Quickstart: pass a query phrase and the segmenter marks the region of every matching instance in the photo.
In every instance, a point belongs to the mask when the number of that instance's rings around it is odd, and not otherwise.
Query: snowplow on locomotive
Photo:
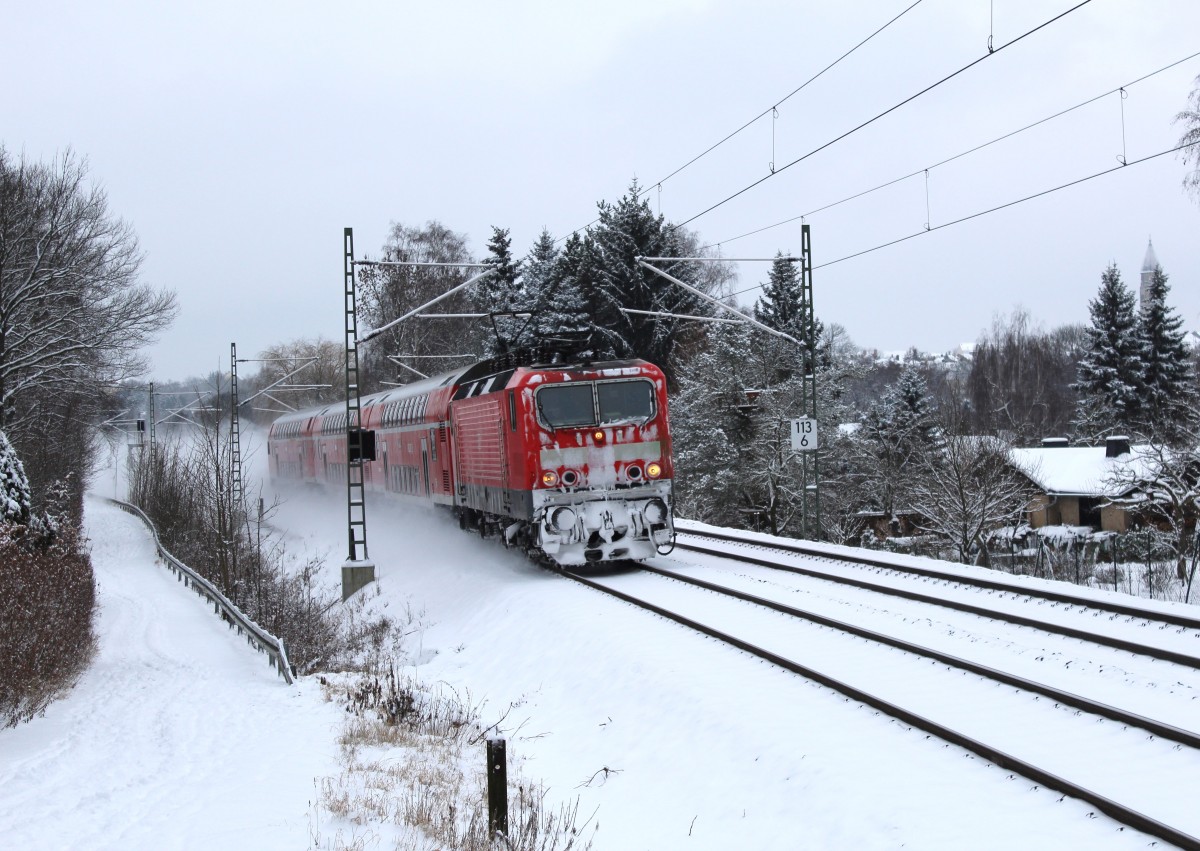
[[[462,527],[500,536],[507,543],[565,566],[649,558],[673,542],[671,449],[665,380],[659,368],[640,360],[591,363],[514,365],[510,359],[501,358],[362,398],[361,427],[373,434],[374,460],[364,462],[363,483],[369,492],[385,493],[404,501],[445,506],[456,514]],[[342,402],[281,416],[271,427],[268,446],[271,476],[276,480],[346,486],[346,406]]]

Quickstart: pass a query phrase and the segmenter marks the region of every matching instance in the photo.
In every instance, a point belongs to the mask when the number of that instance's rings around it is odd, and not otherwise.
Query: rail
[[[1001,767],[1030,779],[1036,783],[1087,803],[1120,823],[1190,851],[1200,851],[1200,839],[1069,780],[884,699],[836,679],[828,675],[685,616],[571,571],[563,571],[564,577],[653,613],[741,650],[751,655],[831,689],[852,700],[862,703],[915,728],[962,748]]]
[[[717,557],[824,580],[900,598],[937,606],[1032,628],[1178,664],[1200,670],[1200,657],[1150,645],[1143,644],[1035,618],[1027,617],[1000,610],[907,590],[880,583],[843,576],[730,551],[714,549],[678,541],[675,546],[678,550]],[[860,563],[903,570],[907,568],[881,562],[875,563],[859,558]],[[837,561],[842,557],[837,554],[814,552],[810,554]],[[791,552],[800,552],[799,548],[781,547],[766,543],[765,547]],[[1142,618],[1164,620],[1148,610],[1140,610]],[[1088,599],[1074,598],[1074,605],[1087,605]],[[1024,589],[1012,587],[1005,589],[1014,593],[1023,593]],[[1035,597],[1046,596],[1034,590],[1028,595]],[[947,575],[947,579],[954,581],[958,578]]]
[[[258,625],[208,580],[174,556],[162,545],[153,521],[137,506],[119,500],[108,498],[109,503],[142,520],[147,526],[153,537],[157,551],[172,572],[188,587],[195,591],[213,605],[216,613],[259,651],[267,654],[271,665],[289,685],[295,682],[283,640],[274,636]]]
[[[1001,592],[1020,594],[1072,605],[1080,605],[1109,612],[1123,616],[1158,621],[1181,627],[1200,630],[1200,619],[1175,612],[1119,603],[1101,598],[1064,593],[1027,585],[917,566],[883,553],[864,555],[848,552],[851,547],[841,547],[835,550],[831,545],[815,545],[797,541],[770,540],[740,535],[735,532],[693,528],[677,523],[677,534],[775,550],[801,555],[874,567]]]

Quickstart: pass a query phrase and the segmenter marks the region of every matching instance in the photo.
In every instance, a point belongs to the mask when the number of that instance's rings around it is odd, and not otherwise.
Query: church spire
[[[1139,304],[1144,305],[1148,300],[1150,286],[1153,280],[1155,270],[1159,265],[1153,246],[1152,239],[1148,239],[1148,245],[1140,277]]]

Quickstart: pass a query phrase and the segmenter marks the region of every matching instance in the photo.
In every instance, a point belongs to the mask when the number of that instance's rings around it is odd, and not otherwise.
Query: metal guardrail
[[[268,655],[271,666],[290,684],[295,682],[283,640],[272,635],[253,621],[208,580],[167,551],[160,541],[156,528],[150,518],[137,506],[119,500],[108,498],[109,503],[142,520],[147,526],[153,536],[157,551],[169,568],[188,587],[192,588],[214,606],[214,611],[232,628],[237,628],[239,635],[244,635],[252,646]]]

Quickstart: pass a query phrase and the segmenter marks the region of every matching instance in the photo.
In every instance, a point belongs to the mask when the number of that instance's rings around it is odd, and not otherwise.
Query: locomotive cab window
[[[599,416],[599,424],[634,421],[645,421],[653,416],[653,387],[650,382],[642,380],[601,382],[596,385]]]
[[[580,427],[649,420],[654,414],[654,389],[651,381],[637,380],[611,381],[547,385],[540,388],[536,396],[538,412],[543,423],[551,428]]]
[[[595,411],[593,395],[593,385],[589,383],[561,384],[540,387],[536,395],[537,408],[542,420],[551,428],[588,426],[595,423]]]

